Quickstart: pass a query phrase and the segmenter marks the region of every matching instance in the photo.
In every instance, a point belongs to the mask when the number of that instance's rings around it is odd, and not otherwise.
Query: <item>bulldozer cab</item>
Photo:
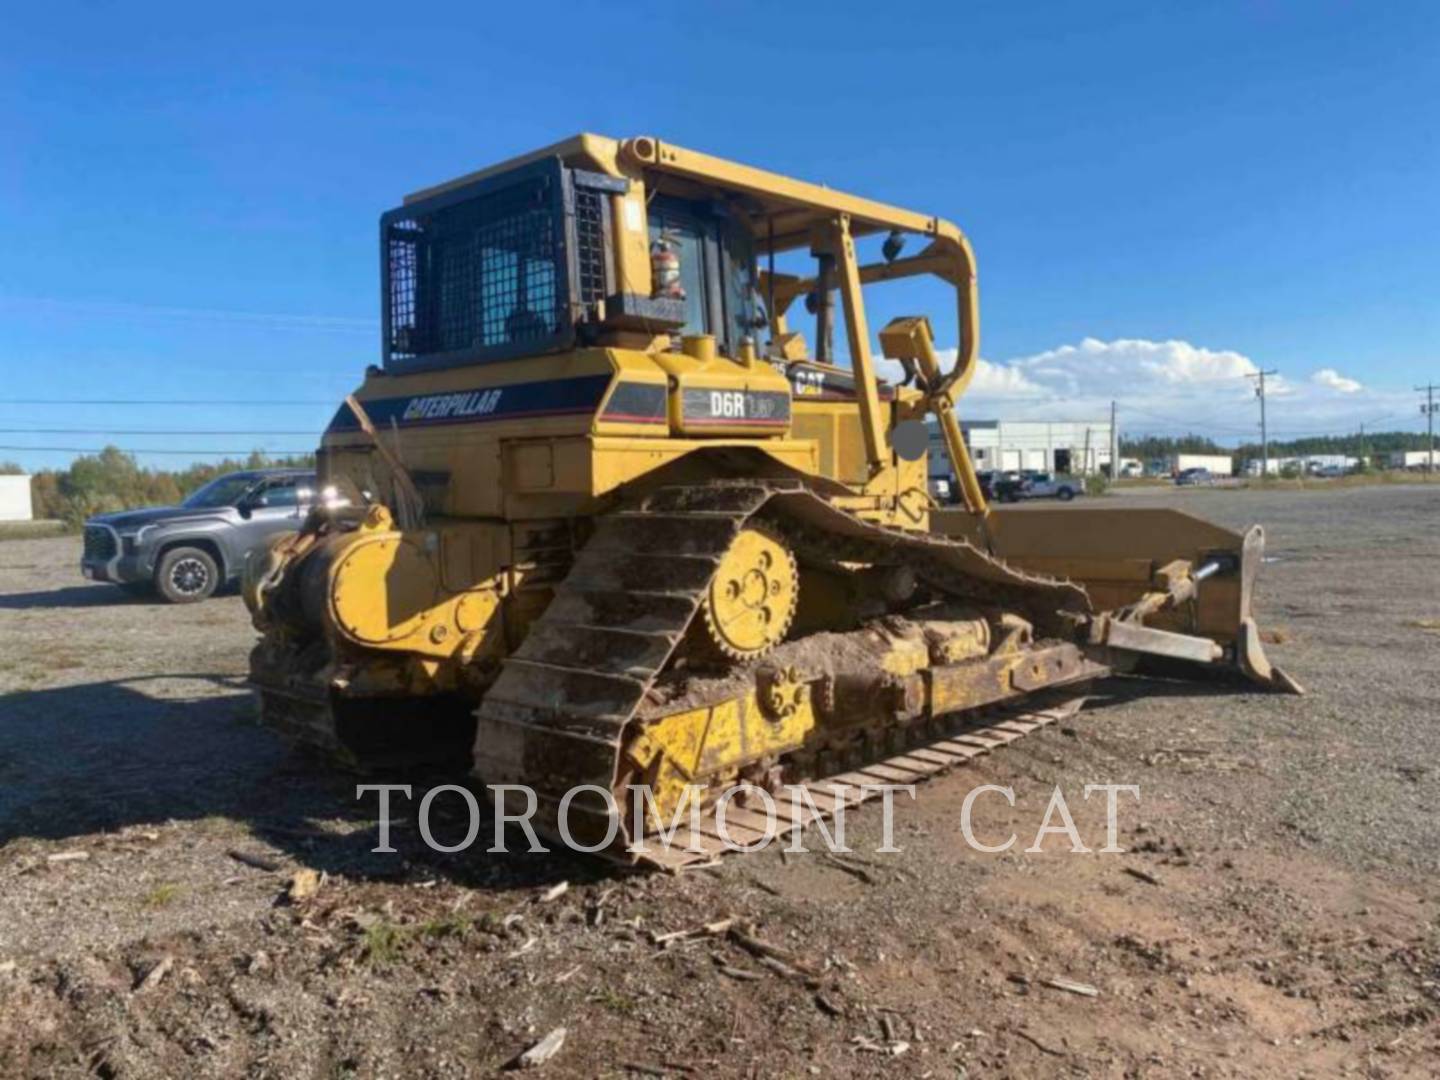
[[[595,346],[682,351],[690,339],[710,339],[717,355],[742,363],[767,362],[785,374],[797,399],[846,399],[858,406],[862,469],[839,478],[858,483],[895,461],[890,433],[899,422],[931,411],[938,418],[970,511],[987,511],[954,418],[954,402],[972,374],[979,340],[973,257],[961,231],[949,223],[641,137],[619,141],[584,135],[413,196],[381,218],[384,360],[387,373],[404,374]],[[877,377],[862,292],[864,284],[933,274],[955,287],[960,347],[952,370],[941,372],[928,319],[898,319],[878,335],[886,353],[903,365],[910,406],[897,414],[896,397]],[[855,241],[879,233],[885,237],[881,259],[862,264]],[[791,321],[797,299],[813,319],[813,348]],[[811,273],[781,273],[776,259],[793,264],[810,257]],[[917,253],[901,257],[909,238],[918,236]],[[836,323],[843,320],[843,354],[836,349]]]

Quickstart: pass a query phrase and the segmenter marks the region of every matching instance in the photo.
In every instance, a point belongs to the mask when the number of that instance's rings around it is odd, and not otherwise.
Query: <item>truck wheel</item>
[[[1068,487],[1062,487],[1057,491],[1057,496],[1060,501],[1067,502],[1072,500],[1075,496],[1074,490]]]
[[[219,572],[213,557],[202,549],[194,547],[178,547],[165,552],[158,565],[155,576],[155,586],[162,596],[171,603],[188,603],[202,600],[213,594],[219,584]]]

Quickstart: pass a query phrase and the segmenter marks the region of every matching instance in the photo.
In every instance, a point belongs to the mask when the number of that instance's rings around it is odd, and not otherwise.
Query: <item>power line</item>
[[[205,456],[237,456],[246,457],[255,452],[273,455],[300,456],[316,453],[314,447],[303,449],[285,449],[266,447],[250,447],[243,449],[191,449],[124,447],[100,447],[22,446],[0,445],[0,451],[17,452],[57,452],[92,455],[99,454],[108,449],[115,449],[124,453]]]
[[[1251,428],[1219,424],[1202,420],[1182,420],[1156,413],[1152,411],[1127,404],[1127,410],[1179,427],[1200,427],[1212,431],[1234,434],[1241,434],[1251,432]]]
[[[349,333],[373,333],[381,327],[379,319],[299,313],[256,312],[192,308],[141,303],[82,300],[47,297],[0,295],[0,306],[74,311],[90,315],[175,319],[190,322],[245,324],[280,329]]]
[[[319,434],[318,429],[296,430],[219,430],[197,429],[173,430],[143,429],[127,430],[121,429],[79,428],[0,428],[0,434],[41,434],[46,435],[63,434],[142,436],[246,436],[254,435],[268,437],[313,436]]]
[[[337,404],[335,400],[272,400],[202,399],[90,399],[0,398],[0,404],[48,405],[151,406],[182,406],[269,407],[283,406],[310,407],[322,406],[333,407]]]

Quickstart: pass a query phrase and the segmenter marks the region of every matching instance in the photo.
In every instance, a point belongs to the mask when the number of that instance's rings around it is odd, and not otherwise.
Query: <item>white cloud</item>
[[[1108,417],[1111,400],[1116,401],[1121,430],[1129,433],[1202,434],[1228,444],[1258,437],[1259,419],[1256,385],[1260,364],[1237,350],[1210,348],[1182,340],[1115,339],[1085,338],[1078,342],[1003,361],[980,359],[974,378],[957,406],[962,418],[974,419],[1098,420]],[[1313,371],[1270,375],[1266,379],[1268,425],[1274,438],[1354,432],[1363,424],[1369,430],[1416,429],[1416,417],[1411,393],[1373,389],[1330,366]],[[900,364],[875,356],[881,376],[896,381],[901,377]],[[948,369],[957,353],[954,348],[937,350],[943,368]]]
[[[1013,364],[999,364],[980,358],[968,390],[967,395],[1002,395],[1006,397],[1026,397],[1044,399],[1051,392],[1043,385],[1031,380],[1023,369]],[[937,349],[937,356],[942,370],[949,370],[955,361],[957,349]],[[880,363],[884,376],[893,378],[899,376],[900,366],[897,362],[881,359]]]
[[[1079,342],[999,362],[981,360],[975,377],[958,406],[962,416],[980,419],[1083,419],[1107,417],[1112,399],[1117,404],[1122,430],[1133,432],[1181,433],[1192,431],[1232,442],[1257,436],[1259,417],[1255,388],[1260,365],[1250,357],[1232,349],[1214,349],[1182,340],[1117,339],[1109,342],[1087,337]],[[1329,367],[1308,374],[1297,371],[1267,377],[1268,422],[1275,437],[1355,431],[1362,423],[1370,429],[1414,427],[1413,406],[1409,393],[1371,389]],[[953,363],[954,349],[941,353],[945,364]]]
[[[1248,357],[1233,351],[1215,351],[1176,340],[1158,342],[1140,339],[1122,339],[1110,342],[1087,337],[1077,346],[1067,345],[1011,362],[1036,377],[1069,382],[1078,390],[1098,379],[1140,380],[1171,386],[1211,383],[1222,380],[1236,381],[1259,370]]]
[[[1318,385],[1346,394],[1352,394],[1360,391],[1364,388],[1359,381],[1342,375],[1334,368],[1325,368],[1317,371],[1311,376],[1311,381]]]

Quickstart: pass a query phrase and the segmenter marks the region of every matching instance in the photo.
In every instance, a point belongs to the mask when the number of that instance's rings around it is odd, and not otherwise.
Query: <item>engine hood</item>
[[[193,509],[180,506],[152,507],[97,515],[87,520],[86,524],[103,524],[121,531],[134,531],[149,524],[189,522],[210,519],[225,519],[236,515],[234,508]]]

